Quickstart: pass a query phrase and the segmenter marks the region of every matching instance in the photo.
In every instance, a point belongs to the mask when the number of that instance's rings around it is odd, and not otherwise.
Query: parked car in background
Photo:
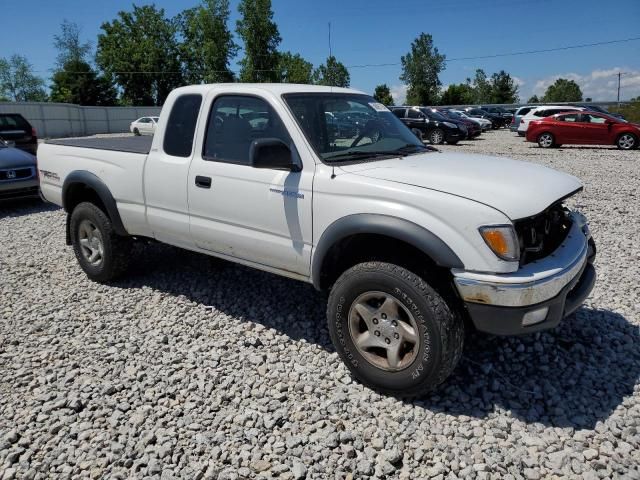
[[[505,109],[501,107],[493,106],[480,106],[479,108],[497,116],[501,117],[503,120],[503,126],[507,126],[510,124],[513,117],[513,113],[509,112]]]
[[[148,117],[142,117],[136,120],[130,124],[130,130],[132,134],[139,135],[147,134],[150,135],[154,135],[159,117],[148,116]]]
[[[5,200],[39,196],[39,183],[35,156],[26,151],[10,146],[9,142],[0,139],[0,201]]]
[[[514,132],[518,132],[518,126],[522,117],[524,116],[537,106],[523,106],[516,109],[516,110],[511,121],[510,127],[510,131]]]
[[[22,115],[13,113],[0,113],[0,139],[4,140],[15,146],[15,147],[35,155],[37,151],[38,141],[36,131],[26,119]]]
[[[466,138],[466,129],[463,130],[459,125],[449,120],[445,117],[424,107],[414,106],[388,107],[417,137],[436,145],[444,143],[445,141],[449,144],[455,144],[460,140]]]
[[[470,139],[476,138],[478,136],[482,134],[482,130],[479,124],[452,111],[447,109],[439,108],[433,109],[450,120],[459,122],[463,124],[467,129],[467,138]]]
[[[479,108],[473,107],[468,107],[463,109],[466,114],[472,117],[479,118],[483,118],[491,122],[492,129],[498,129],[504,125],[504,119],[501,117],[490,113],[486,111]]]
[[[640,135],[640,125],[632,124],[608,115],[585,110],[580,112],[558,114],[538,120],[530,121],[526,136],[527,141],[536,143],[543,148],[558,147],[563,144],[615,145],[621,150],[629,150],[638,148]]]
[[[600,106],[596,105],[593,105],[583,104],[581,105],[576,105],[574,106],[579,106],[591,111],[593,111],[597,113],[602,113],[622,120],[626,120],[622,114],[609,112],[604,108]]]
[[[449,111],[460,116],[465,119],[467,119],[476,123],[480,126],[483,132],[487,131],[492,129],[492,123],[491,121],[481,117],[473,117],[468,115],[465,111],[454,109],[449,109]]]
[[[547,105],[535,108],[530,111],[520,119],[517,131],[520,136],[525,136],[529,123],[529,122],[554,115],[560,113],[566,112],[581,111],[585,108],[565,105]]]

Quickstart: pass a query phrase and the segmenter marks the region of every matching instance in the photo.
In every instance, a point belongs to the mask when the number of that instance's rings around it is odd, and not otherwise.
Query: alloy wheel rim
[[[417,324],[413,316],[405,306],[394,296],[380,291],[369,291],[358,296],[351,306],[349,314],[349,330],[351,338],[358,352],[367,362],[380,369],[393,372],[403,370],[412,364],[418,353],[420,346],[420,338]]]
[[[432,135],[433,144],[434,143],[439,144],[442,140],[442,135],[439,131],[435,131]]]
[[[98,266],[103,262],[104,256],[104,247],[101,233],[97,227],[89,220],[83,220],[80,224],[78,230],[78,237],[80,246],[80,250],[85,260],[93,266]]]
[[[632,148],[635,142],[633,137],[630,135],[624,135],[620,137],[619,144],[623,149],[628,149]]]
[[[548,134],[543,134],[540,138],[540,142],[542,146],[547,147],[551,146],[552,142],[552,139],[550,135]]]

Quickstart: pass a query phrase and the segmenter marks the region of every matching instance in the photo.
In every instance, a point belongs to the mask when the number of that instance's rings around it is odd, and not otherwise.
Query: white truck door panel
[[[164,132],[155,138],[146,165],[144,175],[144,185],[147,219],[155,239],[178,246],[189,247],[194,244],[189,233],[189,220],[187,187],[189,168],[193,153],[193,141],[202,99],[201,95],[191,94],[178,96],[172,105],[166,105],[170,112]]]
[[[312,233],[312,185],[315,166],[311,158],[304,162],[302,171],[298,172],[254,168],[248,165],[250,142],[257,138],[280,138],[294,144],[281,118],[286,112],[260,98],[235,95],[219,96],[213,103],[211,118],[206,126],[201,126],[200,145],[191,164],[188,183],[191,233],[197,247],[263,265],[304,275],[309,274]],[[211,182],[210,187],[196,185],[196,177],[208,177]],[[298,150],[294,147],[293,155],[298,155]]]

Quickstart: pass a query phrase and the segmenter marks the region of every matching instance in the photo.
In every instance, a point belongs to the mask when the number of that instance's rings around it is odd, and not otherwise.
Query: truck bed
[[[129,136],[125,137],[92,137],[48,140],[44,143],[66,146],[114,151],[143,154],[148,154],[151,148],[153,136]]]

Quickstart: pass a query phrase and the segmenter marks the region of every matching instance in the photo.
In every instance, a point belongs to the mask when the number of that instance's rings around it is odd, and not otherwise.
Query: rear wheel
[[[130,239],[116,234],[109,218],[102,210],[92,203],[84,202],[76,206],[71,215],[70,224],[71,239],[75,255],[81,267],[90,279],[100,282],[105,282],[113,279],[122,274],[127,268],[131,244]]]
[[[422,141],[423,140],[423,136],[421,131],[419,129],[415,128],[413,128],[412,131],[417,138]]]
[[[631,133],[622,133],[618,138],[616,142],[617,147],[622,150],[630,150],[638,148],[638,138]]]
[[[429,135],[429,139],[430,143],[438,145],[443,143],[445,138],[445,135],[443,130],[439,128],[435,128]]]
[[[550,148],[554,146],[555,142],[554,136],[550,133],[549,132],[546,132],[542,133],[538,136],[537,141],[538,145],[542,148]]]
[[[449,376],[457,364],[462,353],[464,334],[463,322],[449,307],[443,298],[421,278],[400,266],[383,262],[367,262],[355,266],[343,273],[332,288],[327,311],[329,332],[336,349],[351,372],[359,381],[382,392],[404,396],[416,396],[432,390]]]

